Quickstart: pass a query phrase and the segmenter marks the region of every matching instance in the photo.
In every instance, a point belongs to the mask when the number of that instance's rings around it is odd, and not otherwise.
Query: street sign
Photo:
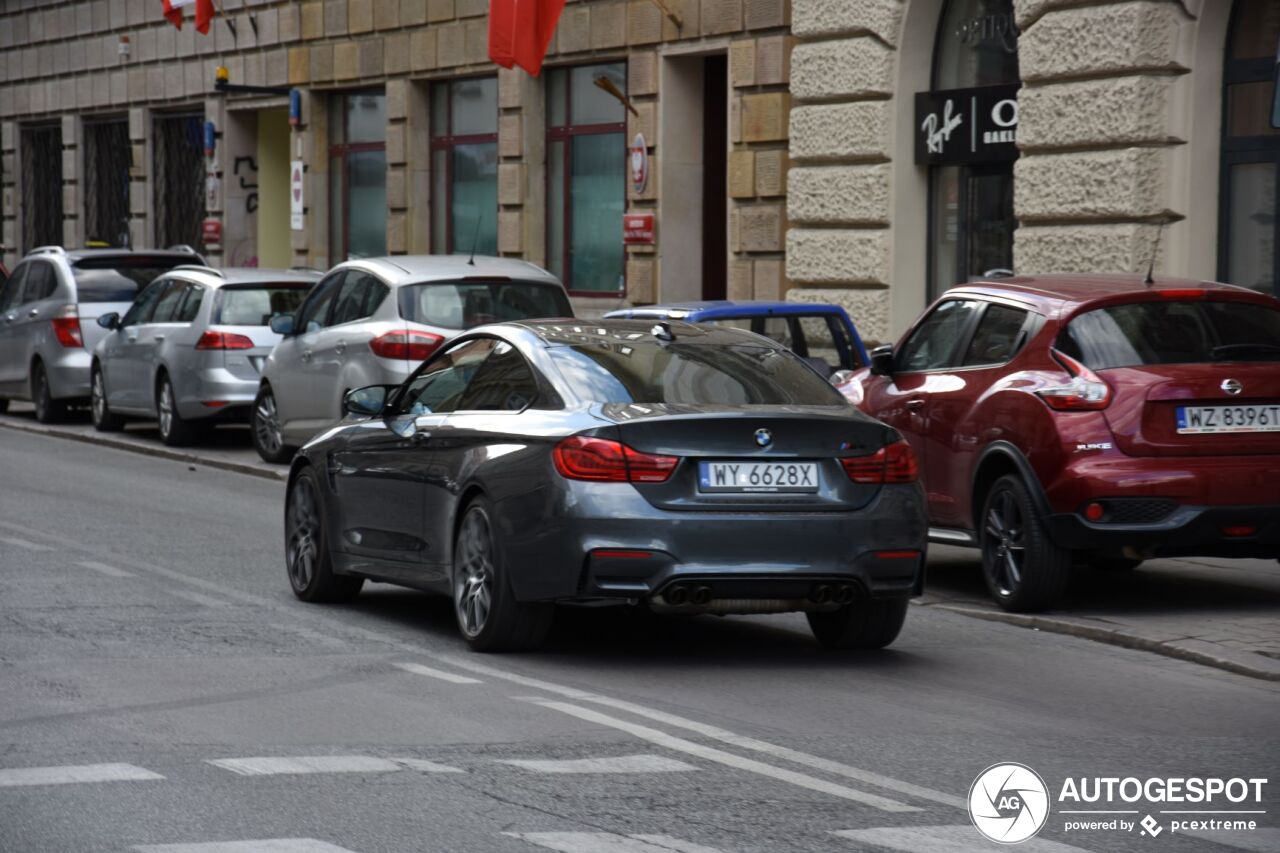
[[[211,245],[221,245],[222,229],[222,224],[219,219],[209,218],[202,221],[202,241],[206,246]]]
[[[653,245],[655,241],[655,213],[632,213],[623,215],[624,245]]]
[[[642,134],[637,133],[629,150],[630,175],[634,191],[637,195],[643,193],[646,187],[649,176],[649,165],[646,140]]]
[[[304,230],[304,207],[303,186],[304,164],[302,160],[294,160],[291,164],[290,199],[291,205],[291,230]]]

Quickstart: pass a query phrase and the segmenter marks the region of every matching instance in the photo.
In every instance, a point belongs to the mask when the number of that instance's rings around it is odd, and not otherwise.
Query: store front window
[[[1224,72],[1224,98],[1218,276],[1224,281],[1280,295],[1280,272],[1276,250],[1280,237],[1280,131],[1270,126],[1275,84],[1273,80],[1280,37],[1280,5],[1270,0],[1236,0],[1227,44]]]
[[[330,142],[330,261],[336,263],[352,258],[386,255],[386,164],[385,143],[386,123],[385,96],[380,92],[357,92],[334,95],[330,100],[329,124]]]
[[[931,91],[916,94],[916,163],[929,167],[929,294],[931,299],[955,284],[992,272],[1011,269],[1016,222],[1013,206],[1013,163],[1018,155],[1016,140],[1018,116],[1017,91],[1020,85],[1017,52],[1018,33],[1011,0],[949,0],[942,13],[935,45]]]
[[[497,128],[498,114],[496,77],[480,77],[433,84],[431,91],[432,125],[432,251],[439,254],[461,252],[497,255],[497,191],[498,157]]]
[[[597,65],[550,69],[547,73],[547,255],[550,270],[563,281],[571,292],[588,295],[620,295],[624,288],[624,256],[621,225],[626,199],[626,117],[624,104],[596,84],[598,80],[610,82],[619,92],[626,92],[626,67],[623,62]]]

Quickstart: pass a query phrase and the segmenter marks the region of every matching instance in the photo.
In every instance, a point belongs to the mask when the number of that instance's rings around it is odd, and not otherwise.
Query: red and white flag
[[[194,12],[196,29],[203,34],[207,34],[214,14],[213,0],[162,0],[164,9],[164,15],[176,28],[181,29],[183,21],[183,7],[194,6]]]
[[[518,64],[534,77],[538,75],[566,0],[490,0],[489,35],[489,54],[491,61],[508,69]]]

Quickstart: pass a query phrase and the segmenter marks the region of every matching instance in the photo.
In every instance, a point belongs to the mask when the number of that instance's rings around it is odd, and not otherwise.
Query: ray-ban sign
[[[915,160],[917,164],[956,165],[1010,161],[1017,158],[1016,136],[1018,121],[1017,85],[1013,85],[917,93],[916,98],[916,133]]]

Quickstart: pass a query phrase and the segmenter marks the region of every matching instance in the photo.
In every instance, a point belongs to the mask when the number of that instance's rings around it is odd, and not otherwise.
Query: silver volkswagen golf
[[[123,317],[114,311],[100,316],[96,323],[107,331],[94,349],[90,373],[91,410],[94,426],[101,431],[120,430],[126,417],[156,418],[162,441],[177,446],[193,440],[199,426],[230,420],[246,421],[258,389],[261,367],[280,337],[269,328],[273,317],[294,312],[320,277],[317,271],[244,268],[219,270],[200,266],[180,266],[157,278],[140,293]]]
[[[267,462],[286,463],[300,445],[343,418],[342,400],[347,391],[369,385],[400,383],[449,338],[476,326],[501,321],[573,316],[563,285],[546,270],[520,259],[455,256],[398,256],[347,261],[330,271],[293,316],[279,316],[270,327],[284,337],[267,359],[252,416],[252,436],[257,451]]]

